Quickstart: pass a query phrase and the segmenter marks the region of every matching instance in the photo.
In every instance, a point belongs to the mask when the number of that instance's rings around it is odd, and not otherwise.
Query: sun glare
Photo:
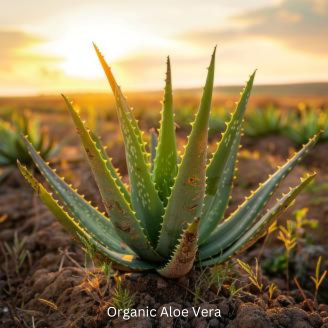
[[[164,42],[164,41],[154,37],[148,33],[134,28],[133,30],[118,24],[110,26],[93,24],[81,26],[81,23],[75,26],[70,28],[64,36],[56,39],[42,46],[42,52],[59,57],[59,61],[58,68],[64,72],[66,76],[94,79],[94,78],[102,77],[102,73],[92,45],[92,41],[98,45],[108,61],[112,63],[119,60],[133,56],[134,51],[145,48],[150,45],[155,46]]]

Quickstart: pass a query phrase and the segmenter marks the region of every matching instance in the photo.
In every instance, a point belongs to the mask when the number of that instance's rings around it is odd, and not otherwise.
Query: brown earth
[[[270,301],[267,292],[259,293],[252,287],[248,286],[247,278],[237,270],[238,286],[244,286],[243,291],[236,295],[231,294],[231,280],[227,280],[218,291],[217,284],[209,284],[200,271],[194,271],[179,281],[165,280],[153,273],[142,274],[138,273],[122,275],[125,287],[133,296],[134,308],[154,308],[160,312],[163,307],[169,307],[189,310],[188,318],[142,318],[126,321],[119,318],[110,319],[105,312],[111,304],[116,281],[113,276],[109,278],[98,268],[91,265],[85,266],[85,256],[81,247],[66,233],[33,193],[17,173],[0,186],[0,215],[5,214],[0,223],[0,327],[174,327],[319,327],[328,327],[328,305],[314,303],[312,293],[304,289],[306,300],[292,282],[290,293],[282,277],[263,278],[265,289],[271,281],[275,281],[279,288]],[[253,189],[273,171],[276,165],[281,164],[290,152],[290,146],[279,138],[271,138],[253,144],[248,141],[239,158],[239,170],[232,201],[230,211]],[[317,184],[301,195],[292,210],[288,210],[281,220],[290,217],[295,208],[309,207],[309,217],[318,219],[321,228],[312,231],[315,244],[321,247],[322,254],[327,258],[328,201],[327,184],[327,157],[322,155],[328,144],[323,144],[311,154],[306,166],[300,166],[284,181],[281,190],[286,190],[287,186],[296,184],[304,172],[316,168],[318,175]],[[77,186],[79,190],[95,203],[99,204],[100,200],[94,184],[90,182],[90,171],[78,161],[73,163],[69,159],[57,164],[59,172],[63,174]],[[199,306],[203,309],[221,309],[221,318],[194,318],[191,310],[191,306]],[[244,254],[243,259],[249,260],[257,256],[262,246],[261,241]],[[308,275],[312,274],[318,253],[305,259],[304,265],[309,267]],[[271,248],[279,245],[274,241],[264,252],[264,258],[270,256]],[[126,168],[121,155],[116,162],[124,173]],[[25,252],[25,258],[20,265],[18,256]],[[14,255],[9,256],[5,244],[6,242]],[[328,303],[327,295],[322,295],[321,301]],[[16,234],[16,248],[13,242]]]

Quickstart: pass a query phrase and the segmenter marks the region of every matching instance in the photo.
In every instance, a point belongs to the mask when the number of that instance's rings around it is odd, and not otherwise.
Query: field
[[[1,327],[152,327],[250,327],[257,323],[256,327],[328,327],[328,281],[324,273],[328,266],[328,91],[328,83],[255,87],[247,109],[244,134],[238,160],[238,171],[227,215],[237,208],[244,198],[299,149],[307,139],[320,130],[325,130],[316,147],[285,179],[269,205],[291,186],[295,186],[306,172],[317,172],[316,180],[309,185],[271,228],[270,233],[238,257],[244,264],[237,264],[236,257],[225,263],[203,271],[194,269],[188,276],[178,280],[165,280],[153,273],[122,273],[110,265],[100,267],[98,259],[90,259],[85,249],[66,232],[42,203],[15,167],[6,174],[6,168],[2,167],[3,178],[0,185],[0,319]],[[58,152],[50,160],[58,171],[94,204],[103,209],[100,196],[85,158],[78,136],[60,95],[49,96],[0,98],[0,116],[9,122],[13,112],[23,113],[41,122],[41,130],[54,138],[55,144],[60,145]],[[108,147],[107,151],[126,182],[128,181],[123,142],[116,115],[114,99],[111,94],[71,94],[70,98],[80,106],[82,116]],[[125,321],[119,318],[109,320],[105,310],[112,304],[122,307],[143,308],[147,306],[158,310],[168,305],[178,309],[199,306],[206,309],[221,308],[222,318],[154,318]],[[239,96],[240,87],[217,87],[214,94],[209,134],[209,151],[213,152]],[[149,145],[152,132],[159,127],[162,92],[127,93],[128,98]],[[201,95],[201,90],[179,90],[173,93],[178,147],[182,154]],[[316,285],[311,276],[317,282],[323,277],[321,285]]]

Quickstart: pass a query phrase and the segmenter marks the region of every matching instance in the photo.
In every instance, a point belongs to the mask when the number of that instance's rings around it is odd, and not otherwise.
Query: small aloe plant
[[[28,166],[34,163],[29,154],[25,144],[22,139],[22,135],[26,135],[31,142],[34,148],[38,151],[43,158],[48,158],[56,152],[52,140],[48,140],[46,133],[41,130],[39,121],[31,118],[28,114],[24,113],[18,116],[18,113],[14,113],[11,118],[10,122],[0,120],[0,166],[3,171],[0,180],[2,180],[15,169],[17,169],[16,163],[17,159],[22,163]]]
[[[142,134],[130,108],[108,65],[95,45],[98,57],[106,75],[116,100],[118,118],[124,139],[130,187],[125,185],[97,136],[84,125],[72,103],[64,97],[85,149],[86,154],[104,203],[108,215],[100,212],[74,190],[45,163],[27,139],[25,141],[31,156],[54,193],[50,193],[23,165],[19,164],[22,174],[37,192],[42,200],[64,226],[78,238],[89,243],[98,252],[121,267],[131,270],[155,270],[162,275],[169,278],[176,278],[187,274],[194,265],[205,266],[222,262],[245,249],[263,235],[268,227],[277,216],[290,205],[300,191],[313,180],[315,174],[308,175],[301,180],[300,184],[291,189],[278,200],[266,213],[262,214],[264,207],[280,182],[292,169],[317,141],[318,136],[314,137],[297,153],[245,199],[238,209],[225,219],[225,213],[229,200],[235,172],[236,160],[242,131],[243,117],[254,79],[255,73],[251,75],[216,150],[209,161],[207,153],[208,129],[214,80],[215,58],[215,49],[212,55],[200,105],[183,155],[180,160],[177,150],[175,135],[170,62],[168,58],[162,115],[158,144],[153,140],[152,145],[157,145],[151,156],[146,149]]]

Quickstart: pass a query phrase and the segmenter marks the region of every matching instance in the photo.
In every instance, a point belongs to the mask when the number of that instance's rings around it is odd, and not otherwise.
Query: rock
[[[253,304],[247,303],[241,305],[238,310],[237,315],[235,319],[229,323],[228,328],[274,328],[268,316],[264,310],[260,307]]]
[[[312,326],[309,321],[307,313],[303,310],[298,308],[276,308],[268,311],[269,316],[274,325],[279,327],[292,328],[308,328],[312,327]]]
[[[312,327],[318,328],[322,326],[322,319],[318,313],[310,313],[308,317],[309,322]]]
[[[273,301],[274,306],[279,307],[287,307],[295,304],[295,302],[293,298],[285,295],[280,295]]]

